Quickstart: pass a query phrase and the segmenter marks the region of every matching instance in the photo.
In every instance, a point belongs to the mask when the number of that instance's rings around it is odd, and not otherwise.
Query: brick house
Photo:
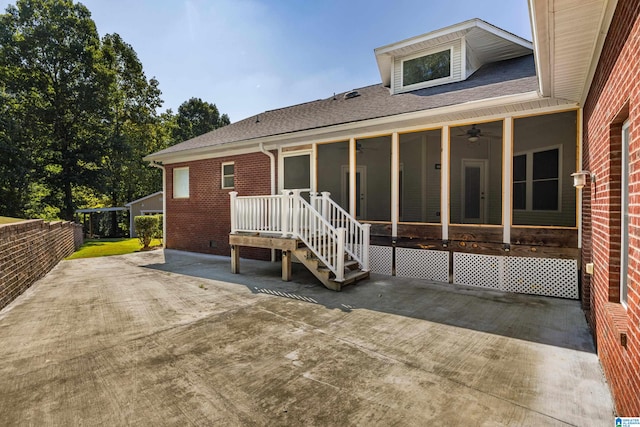
[[[224,255],[269,259],[274,253],[289,261],[292,254],[309,267],[295,247],[285,247],[280,238],[301,240],[323,267],[336,290],[347,280],[343,252],[362,271],[485,287],[521,293],[581,299],[589,318],[620,414],[639,415],[640,371],[638,268],[637,212],[630,213],[629,233],[621,232],[621,195],[628,194],[632,209],[640,188],[633,155],[629,155],[629,180],[622,180],[621,146],[638,151],[634,101],[637,94],[637,36],[638,1],[529,0],[534,43],[476,19],[374,49],[382,82],[315,101],[264,112],[145,157],[164,170],[165,244],[169,248]],[[595,182],[575,186],[572,176],[584,169],[596,174]],[[620,302],[620,264],[629,271],[625,301]],[[591,176],[582,172],[575,179]]]

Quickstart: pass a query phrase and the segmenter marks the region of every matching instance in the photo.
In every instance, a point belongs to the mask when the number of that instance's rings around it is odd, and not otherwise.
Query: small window
[[[182,167],[173,169],[173,198],[189,198],[189,167]]]
[[[222,163],[222,178],[221,180],[223,189],[234,189],[234,165],[233,161],[228,163]]]
[[[451,76],[451,49],[442,51],[403,61],[402,66],[402,85],[405,86],[446,78]]]
[[[560,196],[560,148],[554,148],[538,151],[534,151],[513,156],[513,210],[542,211],[558,211]]]

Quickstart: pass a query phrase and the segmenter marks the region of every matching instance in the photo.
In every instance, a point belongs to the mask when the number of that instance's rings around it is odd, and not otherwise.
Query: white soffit
[[[602,44],[606,35],[611,17],[614,1],[604,0],[530,0],[530,9],[537,67],[542,95],[578,102],[582,100],[590,82],[592,74],[592,65],[597,62]]]

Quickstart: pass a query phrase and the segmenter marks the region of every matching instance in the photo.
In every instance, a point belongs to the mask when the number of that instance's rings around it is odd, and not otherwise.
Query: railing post
[[[292,223],[292,232],[295,237],[299,237],[301,233],[300,228],[301,206],[300,201],[301,195],[301,190],[297,189],[291,191],[293,192],[292,200],[293,198],[292,207],[292,216],[293,214]]]
[[[363,233],[362,252],[361,256],[362,260],[362,270],[366,271],[370,271],[369,260],[370,232],[371,224],[363,224],[362,229],[363,227]]]
[[[318,210],[318,194],[320,193],[314,192],[310,192],[310,205],[316,210]]]
[[[344,281],[344,272],[345,244],[346,228],[337,228],[337,242],[336,265],[336,282]]]
[[[331,218],[329,218],[330,197],[331,193],[326,191],[321,193],[322,197],[321,215],[328,221],[333,225],[334,225]]]
[[[290,211],[289,207],[290,203],[290,195],[289,197],[290,191],[288,190],[282,190],[281,203],[281,223],[282,237],[287,237],[290,231],[289,228],[289,223]]]
[[[230,197],[230,218],[231,234],[235,234],[237,231],[236,205],[236,204],[238,192],[234,191],[233,191],[229,193]]]

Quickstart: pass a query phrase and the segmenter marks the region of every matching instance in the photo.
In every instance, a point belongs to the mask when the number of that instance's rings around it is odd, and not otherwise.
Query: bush
[[[155,235],[153,236],[156,238],[162,240],[163,238],[163,215],[161,214],[157,214],[155,215],[154,215],[158,220],[157,230]]]
[[[153,238],[157,235],[158,231],[158,226],[159,220],[156,215],[142,215],[140,216],[135,216],[134,221],[136,232],[141,245],[143,246],[143,249],[148,249],[151,242]]]

